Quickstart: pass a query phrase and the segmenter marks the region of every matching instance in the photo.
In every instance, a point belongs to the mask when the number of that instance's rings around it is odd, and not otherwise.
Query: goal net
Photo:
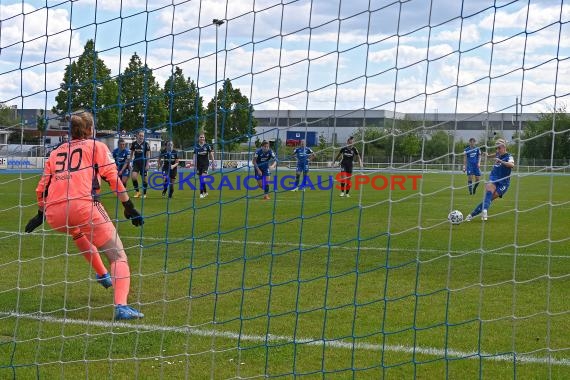
[[[570,94],[570,6],[566,1],[418,0],[115,1],[111,0],[53,1],[3,0],[0,9],[0,378],[296,378],[570,378],[570,307],[567,294],[570,283],[569,174],[570,119],[566,109]],[[72,237],[56,231],[46,222],[29,234],[24,226],[37,214],[36,190],[46,159],[70,133],[69,114],[80,109],[94,113],[98,139],[114,150],[122,138],[130,149],[140,131],[150,150],[146,178],[125,176],[127,191],[145,223],[136,228],[123,216],[123,207],[103,180],[100,198],[123,243],[130,267],[129,305],[145,314],[143,319],[119,320],[115,317],[114,287],[103,288]],[[201,178],[195,155],[209,166]],[[264,154],[269,158],[270,174],[262,172]],[[163,165],[178,162],[176,177]],[[177,155],[170,161],[168,142]]]

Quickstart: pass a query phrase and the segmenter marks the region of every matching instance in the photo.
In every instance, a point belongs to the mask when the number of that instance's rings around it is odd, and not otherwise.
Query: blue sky
[[[197,83],[206,102],[214,95],[216,30],[212,23],[213,18],[226,20],[218,30],[218,80],[226,76],[249,97],[256,109],[383,109],[401,112],[451,113],[514,112],[515,97],[519,97],[526,112],[542,112],[568,103],[570,96],[570,4],[561,0],[494,1],[490,0],[302,0],[296,1],[254,0],[179,0],[108,0],[50,1],[42,0],[16,1],[2,0],[0,7],[1,30],[0,37],[0,101],[23,108],[51,108],[66,65],[81,52],[87,39],[95,39],[100,56],[115,76],[122,72],[134,51],[150,66],[161,86],[176,65]]]

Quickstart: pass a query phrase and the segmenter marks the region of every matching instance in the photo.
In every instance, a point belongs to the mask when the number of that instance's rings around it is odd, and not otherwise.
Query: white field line
[[[412,353],[453,359],[461,358],[475,360],[486,360],[502,362],[511,362],[515,359],[519,363],[544,364],[562,366],[570,366],[570,359],[563,358],[559,359],[550,357],[540,357],[522,353],[515,354],[511,353],[501,353],[495,354],[483,352],[466,352],[449,349],[443,349],[432,347],[415,347],[400,345],[383,345],[363,343],[356,343],[334,340],[323,340],[319,338],[302,338],[289,336],[267,335],[268,336],[241,334],[232,332],[184,327],[127,323],[61,318],[38,314],[27,314],[12,312],[0,312],[1,318],[14,318],[27,319],[51,323],[90,326],[113,329],[114,328],[126,328],[130,329],[157,332],[169,332],[185,334],[202,337],[214,337],[259,343],[292,342],[309,346],[326,347],[351,350],[383,351],[388,352]]]
[[[503,256],[515,256],[510,252],[473,250],[467,251],[459,251],[436,249],[419,249],[419,253],[431,253],[454,256],[469,254],[479,254]],[[214,243],[221,243],[238,245],[242,245],[245,243],[249,245],[267,246],[272,243],[268,241],[259,241],[249,240],[245,242],[242,240],[212,239],[196,238],[197,242]],[[275,241],[272,245],[276,246],[311,248],[326,248],[327,244],[313,243],[300,243],[279,242]],[[517,257],[530,257],[545,258],[570,259],[570,255],[542,254],[517,253]],[[386,246],[375,247],[362,245],[358,248],[362,251],[386,251]],[[331,243],[330,247],[336,250],[356,250],[356,246],[348,246]],[[0,240],[4,238],[11,237],[15,235],[27,235],[23,232],[11,231],[0,231],[0,234],[5,234],[6,236],[0,237]],[[130,240],[141,241],[141,236],[131,236],[120,234],[121,240],[125,241]],[[390,252],[418,252],[418,249],[391,248]],[[50,232],[35,232],[31,235],[62,236],[62,234],[49,231]],[[159,238],[155,237],[145,236],[143,240],[150,241],[168,241],[163,237]],[[128,246],[125,244],[125,250],[141,248],[140,245]],[[348,244],[356,244],[356,239],[347,243]],[[184,241],[190,244],[193,239],[188,239]],[[386,235],[380,235],[375,238],[381,239]],[[181,238],[177,237],[171,240],[178,240]]]

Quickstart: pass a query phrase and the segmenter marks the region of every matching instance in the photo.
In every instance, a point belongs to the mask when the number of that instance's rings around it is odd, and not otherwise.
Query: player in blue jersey
[[[121,137],[118,141],[118,147],[113,150],[112,154],[114,159],[117,166],[118,177],[120,178],[122,182],[125,187],[127,186],[128,179],[130,175],[130,160],[129,162],[130,154],[130,150],[126,146],[126,141]]]
[[[469,138],[469,145],[465,149],[463,172],[466,172],[468,179],[468,189],[470,195],[474,195],[479,184],[481,173],[480,168],[481,156],[481,152],[480,148],[475,146],[476,141],[475,138]],[[473,183],[473,179],[475,179],[475,183]]]
[[[277,159],[275,153],[270,149],[268,141],[264,140],[261,145],[261,148],[257,149],[254,155],[253,163],[255,172],[255,177],[258,182],[259,187],[264,190],[264,195],[263,199],[266,200],[270,199],[269,194],[269,184],[270,170],[275,169],[277,163]]]
[[[210,159],[212,168],[213,168],[215,163],[214,158],[214,151],[212,146],[206,143],[205,134],[201,133],[199,136],[198,144],[195,145],[193,155],[193,160],[196,173],[199,177],[208,175],[208,169],[210,165]],[[204,198],[208,195],[206,185],[201,179],[200,184],[200,198]]]
[[[485,188],[486,192],[484,201],[477,206],[466,218],[466,221],[471,221],[473,217],[474,217],[481,213],[483,221],[486,221],[488,217],[488,210],[492,201],[498,197],[502,198],[507,191],[510,184],[510,180],[511,172],[515,165],[513,156],[507,152],[506,143],[505,139],[497,139],[496,146],[495,163],[489,176],[489,180],[486,184]],[[493,157],[493,155],[489,153],[488,157]]]
[[[297,160],[296,173],[295,187],[293,191],[304,189],[308,175],[309,169],[309,162],[313,160],[315,156],[314,152],[308,147],[306,147],[306,141],[301,139],[301,145],[293,151],[293,156],[295,156]],[[299,186],[299,182],[301,173],[303,174],[303,182],[301,186]]]

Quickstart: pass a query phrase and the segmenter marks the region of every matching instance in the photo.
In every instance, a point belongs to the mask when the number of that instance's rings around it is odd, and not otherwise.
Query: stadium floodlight
[[[213,19],[212,21],[216,28],[215,47],[215,80],[214,109],[214,113],[215,111],[214,118],[214,138],[213,136],[214,149],[216,150],[217,148],[215,144],[217,143],[218,129],[218,118],[217,95],[218,73],[218,30],[220,26],[225,22],[219,19]]]

